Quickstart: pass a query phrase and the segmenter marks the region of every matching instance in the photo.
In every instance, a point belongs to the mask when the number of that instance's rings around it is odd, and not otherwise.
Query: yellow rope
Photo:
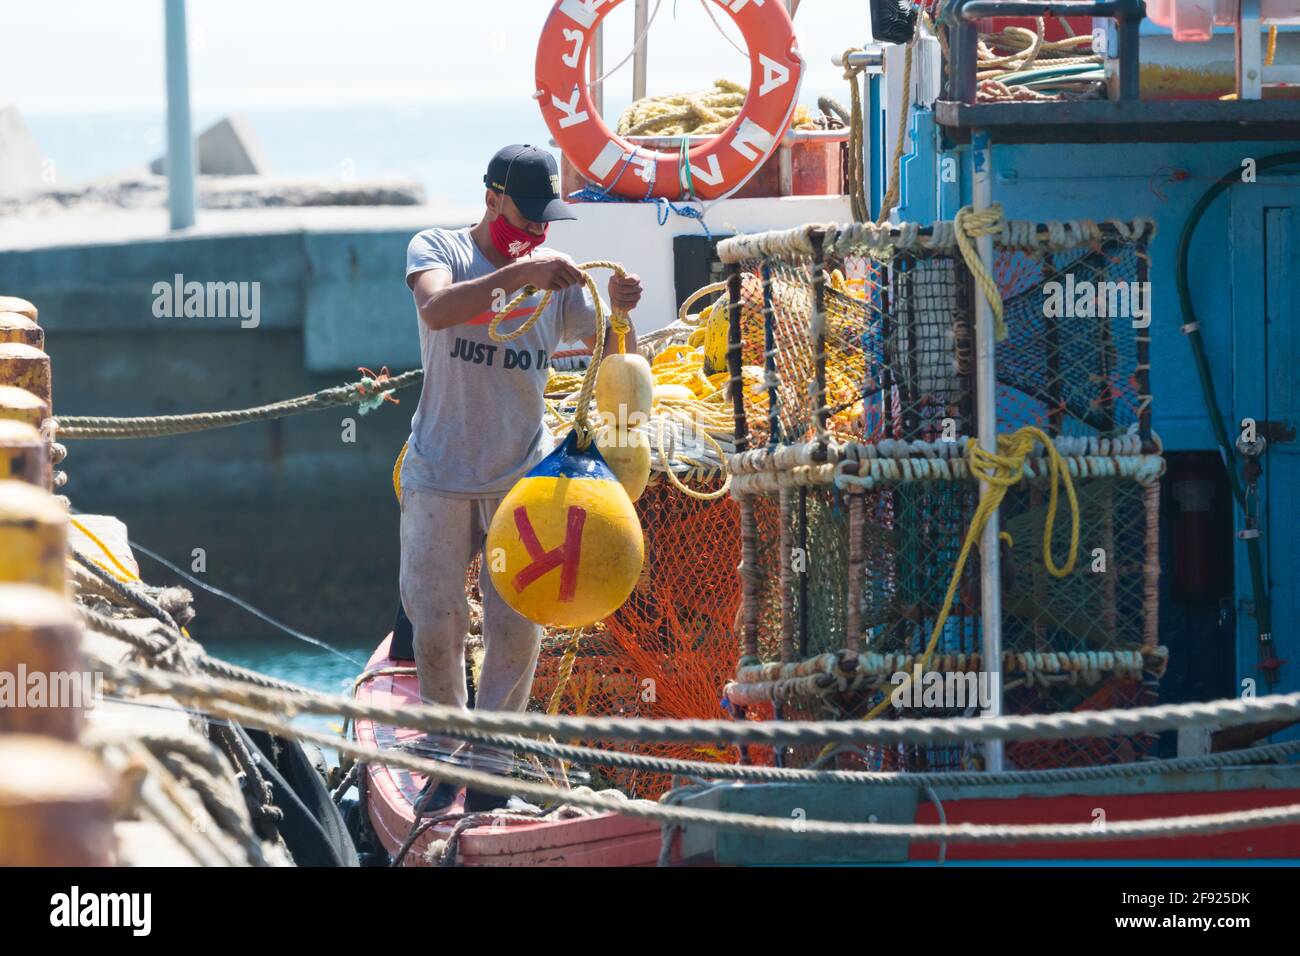
[[[1269,27],[1267,46],[1264,62],[1265,67],[1273,65],[1276,49],[1278,33],[1278,28],[1275,24]]]
[[[620,117],[617,126],[618,135],[678,136],[683,135],[708,135],[722,132],[739,114],[745,101],[746,89],[743,85],[721,78],[711,90],[696,93],[674,94],[646,97],[630,104]]]
[[[547,714],[553,716],[558,714],[564,691],[571,677],[582,634],[582,629],[576,629],[565,651],[557,672],[557,682],[547,706]]]
[[[725,292],[728,288],[728,284],[725,280],[705,285],[692,293],[684,300],[678,311],[678,320],[686,324],[691,324],[689,308],[698,300],[710,294],[718,292]],[[701,316],[707,315],[708,309],[700,313]]]
[[[972,241],[975,237],[995,234],[1001,231],[1004,222],[1001,203],[994,203],[977,213],[971,206],[962,207],[954,217],[955,237],[964,260],[990,305],[994,314],[996,341],[1003,341],[1007,333],[1003,318],[1003,302],[996,282],[981,259]]]
[[[701,501],[717,500],[727,494],[730,490],[731,476],[728,471],[721,486],[713,492],[706,493],[698,492],[684,484],[676,475],[671,465],[671,461],[665,446],[666,419],[661,417],[658,422],[658,428],[656,446],[664,470],[671,484],[680,492],[690,498]],[[719,462],[725,463],[725,454],[715,439],[701,428],[698,433],[704,437],[713,447],[717,453]],[[686,424],[692,424],[687,417]]]
[[[70,518],[71,524],[94,544],[98,547],[113,567],[91,558],[92,562],[102,570],[124,583],[143,583],[143,579],[137,574],[124,565],[116,556],[110,547],[81,522],[75,518]],[[190,635],[186,627],[182,626],[178,629],[185,638],[189,639]]]
[[[1036,442],[1044,447],[1049,467],[1050,491],[1043,537],[1043,559],[1046,570],[1055,577],[1062,578],[1072,573],[1076,563],[1079,541],[1079,507],[1074,487],[1068,471],[1049,436],[1035,426],[1024,426],[1011,434],[998,436],[996,453],[984,451],[975,439],[968,439],[967,446],[971,471],[989,486],[974,514],[955,565],[942,607],[937,617],[927,645],[918,665],[923,672],[928,665],[948,618],[968,559],[990,518],[998,509],[1009,488],[1024,478],[1026,461]],[[1063,566],[1056,565],[1051,553],[1051,542],[1055,525],[1059,485],[1064,485],[1071,512],[1071,536],[1068,558]],[[891,694],[864,716],[864,720],[875,719],[891,705]],[[987,669],[1001,662],[983,662]],[[911,682],[910,674],[901,687],[906,688]]]
[[[612,270],[619,276],[626,275],[626,271],[620,264],[605,260],[596,260],[577,266],[584,274],[584,280],[594,306],[596,321],[596,332],[591,361],[585,374],[577,399],[577,408],[572,424],[579,448],[586,449],[590,444],[594,436],[587,422],[588,410],[594,391],[599,368],[604,353],[605,321],[604,304],[589,270],[600,268]],[[498,332],[498,326],[519,304],[539,291],[529,284],[495,314],[487,330],[492,341],[506,342],[522,336],[540,319],[552,297],[552,291],[546,290],[532,313],[520,326],[508,333]],[[625,336],[632,327],[625,311],[614,310],[609,317],[609,324],[617,334],[619,351],[625,350]]]
[[[727,79],[715,80],[713,89],[699,92],[649,96],[631,103],[621,115],[615,127],[620,136],[677,137],[682,136],[709,136],[722,134],[740,114],[745,102],[747,89],[744,85]],[[812,117],[804,107],[796,107],[791,124],[795,129],[815,125]]]

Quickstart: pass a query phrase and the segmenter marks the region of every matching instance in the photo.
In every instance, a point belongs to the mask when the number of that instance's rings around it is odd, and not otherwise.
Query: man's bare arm
[[[528,284],[527,279],[521,276],[521,264],[516,263],[479,278],[454,283],[451,273],[441,268],[430,269],[415,275],[412,287],[414,301],[421,319],[428,327],[436,331],[466,323],[495,305],[504,304],[503,296]]]
[[[431,329],[440,330],[466,323],[495,306],[505,305],[508,299],[527,285],[557,291],[582,281],[582,273],[568,261],[559,257],[546,257],[509,264],[485,276],[453,283],[451,273],[442,268],[434,268],[416,274],[411,282],[414,301],[421,319]]]

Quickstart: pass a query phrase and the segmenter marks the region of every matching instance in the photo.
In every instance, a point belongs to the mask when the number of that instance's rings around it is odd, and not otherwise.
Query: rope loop
[[[573,427],[580,450],[588,448],[595,436],[588,422],[588,409],[593,396],[599,367],[604,355],[606,324],[605,306],[590,272],[595,269],[609,269],[620,277],[628,274],[621,264],[607,260],[594,260],[577,266],[584,274],[585,285],[592,299],[596,320],[596,335],[591,358],[577,396],[577,408],[573,421]],[[500,324],[511,311],[538,291],[534,286],[528,285],[494,315],[488,327],[489,338],[497,342],[507,342],[526,334],[542,316],[553,295],[551,290],[546,291],[533,311],[519,327],[505,334],[499,331]],[[625,338],[632,326],[625,310],[613,310],[608,318],[608,324],[618,336],[619,352],[625,351]]]
[[[1055,577],[1063,578],[1072,572],[1076,564],[1079,540],[1079,511],[1077,498],[1071,477],[1050,437],[1035,426],[1025,426],[1008,435],[998,435],[998,452],[990,452],[981,448],[975,439],[967,439],[970,471],[989,485],[989,491],[983,495],[970,524],[955,564],[942,606],[919,664],[921,671],[928,667],[949,616],[969,555],[982,535],[989,520],[1000,506],[1008,490],[1027,474],[1027,461],[1036,443],[1043,445],[1048,462],[1050,484],[1048,510],[1043,532],[1043,560],[1047,571]],[[1058,502],[1058,486],[1064,484],[1071,511],[1071,535],[1070,552],[1064,566],[1057,566],[1051,554],[1051,544]],[[875,719],[891,705],[891,697],[887,696],[864,716],[864,720]],[[910,685],[910,676],[904,686]]]

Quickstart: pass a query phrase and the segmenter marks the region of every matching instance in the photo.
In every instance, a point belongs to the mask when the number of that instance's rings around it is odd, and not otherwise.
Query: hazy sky
[[[194,109],[221,111],[273,106],[418,103],[439,100],[480,101],[526,97],[532,91],[534,57],[539,29],[553,3],[545,0],[190,0],[191,81]],[[162,0],[6,0],[0,7],[0,35],[5,41],[0,61],[0,104],[13,103],[26,113],[149,110],[163,107]],[[748,69],[740,53],[719,36],[697,0],[664,0],[650,35],[650,93],[703,89],[722,76],[744,81]],[[811,108],[819,91],[848,93],[829,56],[867,37],[866,5],[840,0],[804,0],[795,21],[807,67],[802,101]],[[606,18],[606,66],[611,66],[632,47],[632,1],[626,0]],[[623,100],[630,94],[630,64],[609,81]],[[740,42],[724,11],[714,7],[718,20]]]

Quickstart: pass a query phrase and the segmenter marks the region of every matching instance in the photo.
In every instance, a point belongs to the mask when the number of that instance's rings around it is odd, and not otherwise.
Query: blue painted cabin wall
[[[993,145],[993,197],[1008,218],[1037,220],[1153,218],[1159,227],[1151,246],[1153,426],[1168,451],[1216,450],[1188,343],[1179,329],[1183,321],[1175,290],[1176,248],[1182,227],[1196,201],[1222,175],[1241,166],[1242,160],[1300,149],[1297,142],[1270,142]],[[1243,416],[1300,422],[1300,171],[1293,166],[1284,173],[1261,173],[1256,184],[1239,184],[1217,199],[1202,219],[1190,250],[1191,287],[1220,403],[1232,436]],[[1286,660],[1274,692],[1300,690],[1300,570],[1297,566],[1295,532],[1300,520],[1300,444],[1272,445],[1266,457],[1261,506],[1276,656]],[[917,109],[912,119],[913,151],[905,158],[900,213],[904,220],[922,222],[949,218],[970,200],[971,150],[946,143],[929,110]],[[1235,688],[1246,678],[1261,679],[1246,548],[1239,540],[1235,547]],[[1168,627],[1183,627],[1182,654],[1207,653],[1205,642],[1219,639],[1205,619],[1190,625],[1162,600],[1162,638]],[[1164,534],[1162,595],[1167,594],[1172,557]],[[956,183],[941,176],[945,159],[956,159]],[[1171,697],[1198,696],[1196,690],[1175,687]],[[1167,182],[1172,169],[1188,172],[1182,182]]]

